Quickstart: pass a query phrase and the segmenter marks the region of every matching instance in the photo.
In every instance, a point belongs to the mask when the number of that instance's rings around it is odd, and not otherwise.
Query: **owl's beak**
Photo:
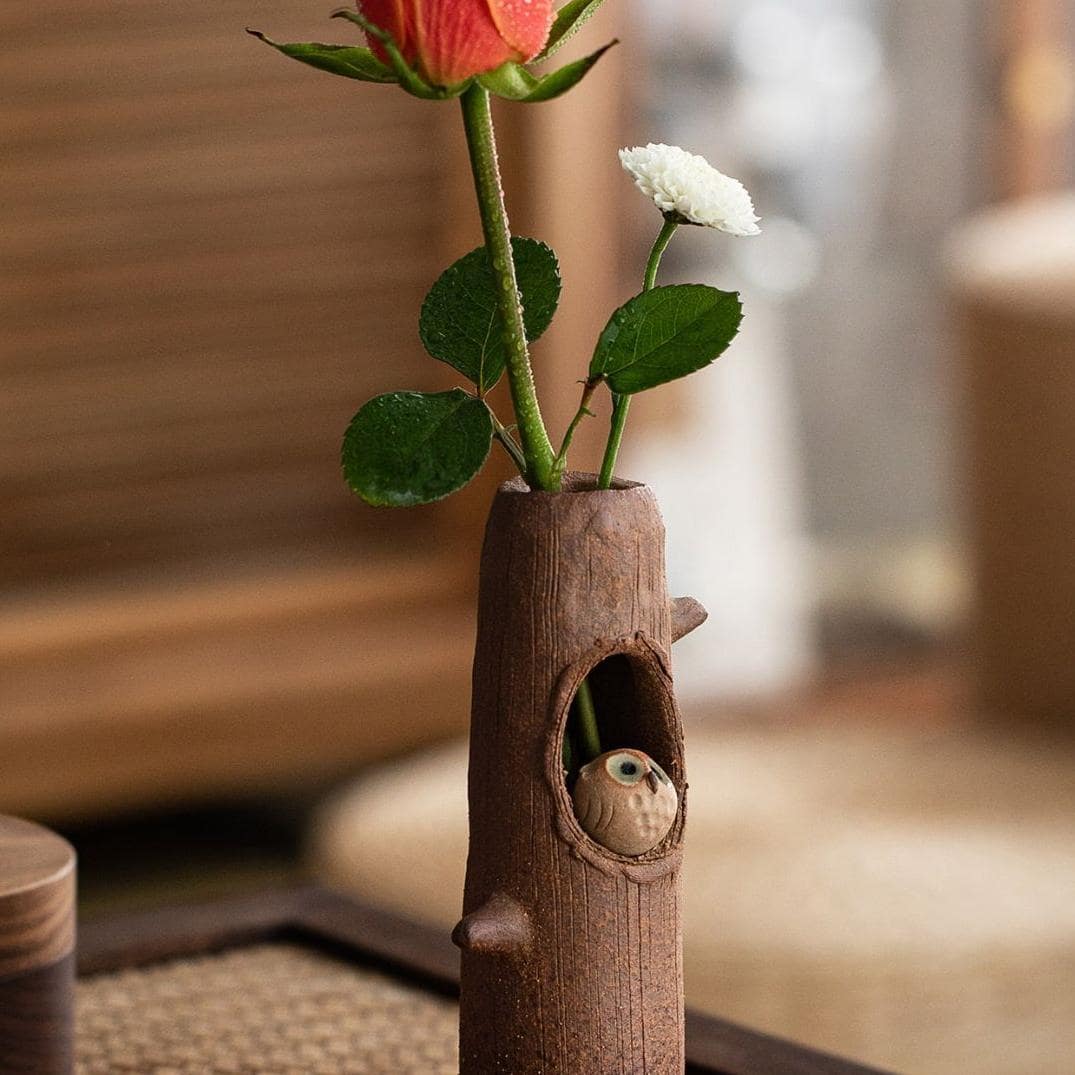
[[[659,786],[659,781],[655,772],[651,769],[646,775],[646,779],[652,793],[657,793]]]

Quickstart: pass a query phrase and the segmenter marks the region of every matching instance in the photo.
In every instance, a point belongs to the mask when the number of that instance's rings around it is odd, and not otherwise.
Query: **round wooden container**
[[[983,709],[1003,716],[1075,725],[1075,561],[1071,540],[1075,529],[1075,361],[1075,191],[1065,193],[989,209],[964,225],[949,245],[949,283],[956,300],[958,334],[965,361],[964,393],[968,529],[976,576],[976,667]]]
[[[36,824],[0,815],[0,1070],[5,1075],[69,1075],[72,1069],[75,922],[75,851],[65,840]]]

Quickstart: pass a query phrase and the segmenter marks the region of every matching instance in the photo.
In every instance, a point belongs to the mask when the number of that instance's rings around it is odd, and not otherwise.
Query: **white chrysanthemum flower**
[[[619,156],[624,169],[633,177],[638,188],[653,200],[664,214],[681,218],[683,222],[717,229],[733,235],[744,236],[759,234],[758,220],[749,193],[739,181],[721,173],[700,156],[692,154],[679,147],[651,143],[646,146],[620,150]]]

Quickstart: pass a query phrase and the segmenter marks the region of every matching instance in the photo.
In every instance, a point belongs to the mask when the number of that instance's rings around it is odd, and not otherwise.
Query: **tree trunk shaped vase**
[[[462,919],[453,936],[462,951],[460,1075],[600,1075],[605,1072],[682,1075],[684,1060],[680,871],[686,792],[682,731],[670,677],[670,643],[706,618],[699,604],[688,597],[670,603],[665,576],[663,523],[653,494],[644,486],[622,482],[600,492],[592,475],[572,474],[560,493],[533,492],[518,478],[501,486],[492,507],[482,552],[469,769],[470,842]],[[576,819],[563,765],[562,744],[573,697],[587,676],[594,694],[603,751],[626,747],[642,750],[662,766],[676,787],[680,806],[671,829],[659,846],[636,858],[613,853],[588,838]]]

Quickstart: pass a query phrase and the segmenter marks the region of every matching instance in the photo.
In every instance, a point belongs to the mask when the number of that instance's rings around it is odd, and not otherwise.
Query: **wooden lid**
[[[75,852],[68,842],[43,827],[16,818],[0,816],[0,979],[50,965],[72,952],[75,936]]]
[[[949,240],[945,249],[949,282],[962,298],[1034,320],[1053,319],[1069,322],[1075,318],[1075,191],[994,206],[977,214],[962,225]]]

